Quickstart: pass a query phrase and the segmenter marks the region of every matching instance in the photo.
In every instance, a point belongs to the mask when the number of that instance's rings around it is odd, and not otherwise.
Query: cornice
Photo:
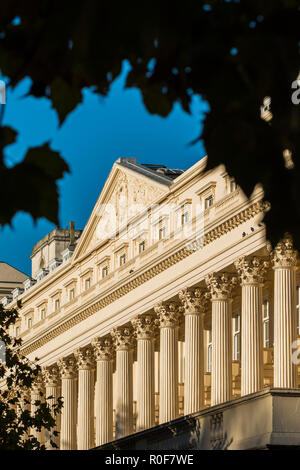
[[[177,251],[148,269],[136,277],[95,302],[91,305],[87,306],[72,316],[61,323],[54,326],[53,328],[38,339],[31,342],[31,344],[25,345],[22,349],[23,354],[26,355],[31,353],[53,339],[92,315],[125,295],[134,289],[143,284],[170,267],[194,253],[194,251],[184,246]],[[240,225],[266,209],[266,203],[261,200],[253,203],[248,207],[242,210],[237,214],[208,231],[203,237],[196,238],[192,243],[194,249],[210,244],[215,240],[226,234]]]

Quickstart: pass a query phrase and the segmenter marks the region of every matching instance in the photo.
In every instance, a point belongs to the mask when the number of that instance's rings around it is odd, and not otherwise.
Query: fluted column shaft
[[[170,421],[178,417],[178,306],[174,303],[162,303],[162,302],[156,306],[155,309],[159,317],[160,325],[160,386],[159,409],[159,423],[162,423]]]
[[[46,394],[45,393],[46,400],[51,410],[52,415],[56,422],[55,427],[49,432],[47,429],[45,432],[45,444],[47,449],[52,450],[56,448],[51,445],[50,439],[59,449],[59,436],[56,436],[52,433],[55,431],[59,431],[60,427],[60,415],[54,413],[53,406],[56,405],[59,397],[59,372],[57,366],[53,366],[46,368],[43,372],[45,384]]]
[[[262,337],[262,286],[250,284],[242,286],[241,343],[242,343],[241,352],[241,396],[246,395],[263,389],[263,360]]]
[[[77,437],[78,447],[79,450],[86,450],[94,447],[94,387],[93,368],[94,366],[92,352],[90,348],[86,349],[80,348],[75,353],[75,357],[77,358],[78,370],[78,427],[77,431],[78,433]]]
[[[232,307],[231,291],[236,282],[236,277],[231,277],[226,273],[220,274],[212,273],[206,277],[206,282],[210,290],[212,305],[212,360],[211,383],[211,406],[228,401],[232,398],[232,316],[231,305]]]
[[[77,437],[76,433],[77,421],[77,393],[76,370],[75,360],[72,358],[66,358],[68,359],[63,359],[58,362],[61,374],[61,381],[63,402],[63,406],[61,416],[60,448],[62,450],[75,450],[77,447]]]
[[[135,330],[137,338],[137,415],[136,430],[140,431],[154,426],[155,414],[154,380],[154,333],[155,321],[153,316],[149,315],[141,315],[132,321],[133,326]]]
[[[273,267],[274,271],[274,387],[285,388],[292,388],[296,387],[295,378],[296,373],[295,366],[292,362],[292,345],[296,337],[296,277],[297,253],[293,248],[292,238],[286,236],[283,241],[278,244],[272,254]]]
[[[41,376],[39,376],[32,386],[31,395],[31,415],[34,416],[40,405],[36,405],[35,402],[40,401],[40,402],[44,400],[44,397],[41,396],[41,393],[44,393],[43,381]],[[33,435],[42,445],[44,442],[44,428],[40,431],[38,431],[34,426],[30,431],[31,435]]]
[[[96,338],[93,342],[95,353],[97,368],[96,393],[95,407],[96,425],[96,446],[99,446],[113,440],[113,353],[112,342],[110,338]]]
[[[116,430],[116,439],[133,433],[133,333],[131,329],[122,327],[120,327],[113,330],[111,333],[115,341],[116,353],[116,422],[115,426]]]
[[[228,401],[232,398],[232,347],[231,308],[231,300],[226,299],[218,300],[214,299],[212,302],[212,351],[211,402],[211,406]]]
[[[262,290],[264,279],[264,274],[269,266],[269,262],[255,256],[256,257],[241,257],[235,263],[241,281],[242,291],[241,333],[241,396],[260,391],[263,387],[263,355],[262,332]]]
[[[203,290],[186,288],[179,292],[179,297],[183,303],[185,318],[185,368],[184,391],[184,415],[196,412],[202,409],[204,404],[204,361],[203,326],[205,309],[207,304],[207,295]]]

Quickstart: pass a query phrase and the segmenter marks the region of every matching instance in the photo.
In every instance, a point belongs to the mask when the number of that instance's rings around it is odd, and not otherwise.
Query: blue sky
[[[56,112],[52,109],[49,100],[24,97],[30,85],[30,80],[26,79],[12,92],[8,91],[4,122],[19,131],[18,141],[6,149],[5,157],[7,165],[13,165],[23,159],[28,147],[39,145],[51,140],[51,147],[60,152],[71,168],[71,173],[66,175],[59,183],[60,195],[60,227],[65,228],[70,220],[74,220],[76,228],[83,229],[115,160],[122,156],[137,157],[140,163],[155,163],[164,164],[172,168],[188,168],[203,157],[205,153],[202,143],[191,146],[187,144],[199,135],[200,125],[207,107],[198,96],[193,96],[192,115],[185,114],[177,104],[167,119],[149,114],[144,107],[140,92],[135,89],[124,90],[124,82],[130,66],[125,61],[120,77],[114,81],[109,94],[106,98],[99,97],[90,90],[84,90],[84,100],[59,128]],[[7,226],[0,230],[0,260],[5,261],[28,274],[31,272],[30,255],[34,244],[53,229],[54,225],[43,219],[34,224],[31,217],[24,213],[18,213],[13,220],[12,228]]]

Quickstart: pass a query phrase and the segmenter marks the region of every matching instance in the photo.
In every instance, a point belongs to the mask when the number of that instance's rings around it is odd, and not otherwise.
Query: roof
[[[150,164],[144,163],[139,165],[136,158],[130,158],[124,157],[118,159],[117,162],[120,165],[133,170],[150,178],[159,183],[165,184],[168,186],[172,185],[173,180],[182,174],[186,170],[180,169],[171,169],[162,164]]]
[[[5,262],[1,261],[0,262],[0,282],[13,282],[11,283],[17,282],[21,282],[21,283],[26,280],[29,276]]]

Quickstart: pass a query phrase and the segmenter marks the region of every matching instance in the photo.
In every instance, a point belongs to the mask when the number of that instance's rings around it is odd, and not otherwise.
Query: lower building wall
[[[235,450],[279,448],[300,447],[300,389],[267,389],[263,391],[233,400],[224,404],[215,406],[195,414],[179,418],[175,420],[112,442],[98,448],[94,450],[200,450]]]

